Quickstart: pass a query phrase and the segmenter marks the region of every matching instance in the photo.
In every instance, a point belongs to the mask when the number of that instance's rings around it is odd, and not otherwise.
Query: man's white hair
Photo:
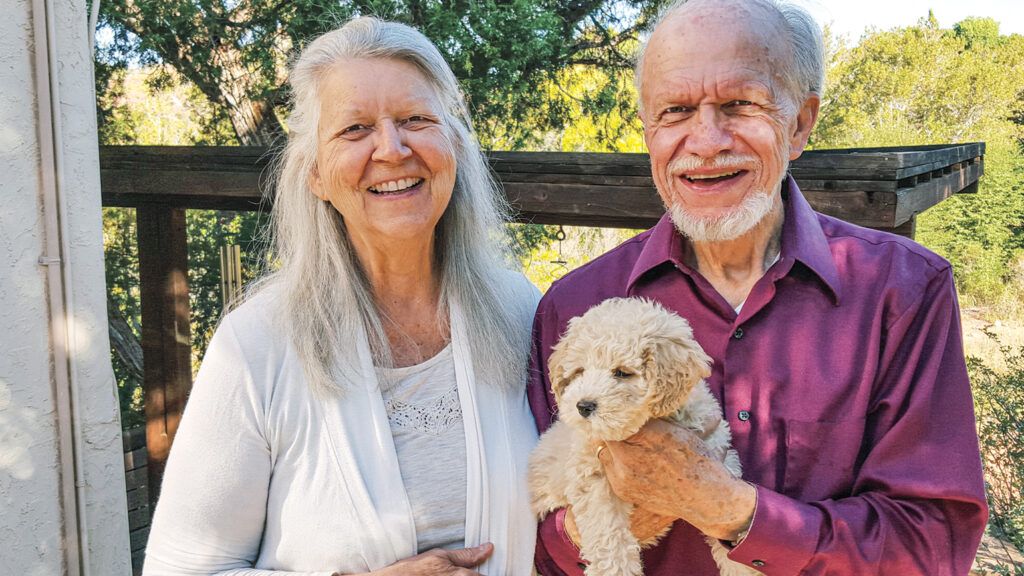
[[[391,59],[413,64],[433,87],[443,107],[441,123],[451,143],[457,164],[456,179],[451,200],[435,230],[435,262],[441,281],[437,323],[447,326],[449,306],[457,303],[463,311],[475,367],[485,385],[516,385],[524,378],[530,338],[516,322],[515,298],[510,296],[507,275],[501,272],[509,262],[504,253],[503,226],[509,207],[491,177],[487,163],[476,142],[469,113],[457,81],[438,49],[422,34],[409,26],[362,16],[314,40],[298,55],[289,77],[293,98],[287,146],[275,163],[276,191],[272,214],[274,256],[280,266],[261,281],[251,293],[272,290],[281,327],[289,337],[303,363],[307,379],[317,392],[344,392],[347,374],[358,374],[360,365],[354,336],[365,330],[376,367],[393,366],[390,348],[370,284],[351,243],[343,216],[329,203],[314,196],[308,183],[318,154],[319,86],[328,71],[353,58]]]
[[[820,97],[824,95],[825,73],[825,52],[821,28],[811,14],[800,5],[788,0],[745,0],[745,4],[764,8],[778,15],[783,25],[784,37],[789,43],[792,59],[788,64],[784,73],[786,80],[786,91],[798,107],[810,92]],[[718,2],[722,0],[676,0],[665,7],[655,20],[651,29],[652,33],[665,19],[683,10],[687,5],[702,2]],[[638,93],[642,93],[642,75],[644,58],[650,34],[641,40],[641,44],[637,57],[634,77]]]

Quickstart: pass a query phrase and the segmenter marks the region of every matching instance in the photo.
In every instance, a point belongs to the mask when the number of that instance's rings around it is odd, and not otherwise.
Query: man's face
[[[702,2],[669,17],[655,31],[648,44],[641,73],[641,113],[656,186],[680,231],[698,241],[730,240],[745,234],[774,208],[789,161],[800,156],[817,113],[818,100],[815,95],[797,103],[789,93],[783,74],[790,66],[789,46],[780,36],[780,24],[771,13],[739,3],[716,3]]]

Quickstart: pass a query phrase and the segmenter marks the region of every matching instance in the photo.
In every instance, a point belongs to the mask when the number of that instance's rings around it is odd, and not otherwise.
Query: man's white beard
[[[746,196],[739,206],[722,215],[711,217],[704,217],[691,214],[678,204],[673,204],[669,210],[670,216],[677,230],[692,241],[699,242],[719,242],[733,240],[742,236],[751,230],[765,218],[773,209],[776,195],[768,191],[756,190]]]

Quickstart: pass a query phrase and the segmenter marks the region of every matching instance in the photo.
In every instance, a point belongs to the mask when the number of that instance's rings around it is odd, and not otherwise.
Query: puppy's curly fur
[[[588,563],[587,576],[643,575],[639,543],[630,530],[631,505],[619,499],[611,489],[594,449],[600,442],[623,440],[636,433],[649,419],[660,418],[673,421],[700,434],[709,449],[739,478],[740,462],[732,446],[728,423],[723,420],[720,406],[702,380],[710,375],[710,359],[694,339],[687,321],[653,302],[641,299],[617,298],[605,301],[569,323],[566,333],[555,346],[549,360],[549,376],[559,410],[559,420],[543,435],[530,460],[529,479],[534,511],[540,518],[553,510],[571,505],[581,540],[581,555]],[[707,538],[721,575],[748,576],[760,573],[726,558],[727,551],[717,539]],[[653,545],[664,533],[642,545]]]

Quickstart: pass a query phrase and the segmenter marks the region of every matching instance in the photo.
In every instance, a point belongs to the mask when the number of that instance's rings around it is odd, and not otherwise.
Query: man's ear
[[[820,98],[817,94],[810,93],[804,100],[797,114],[796,125],[793,133],[790,137],[790,161],[795,160],[801,156],[805,148],[818,116],[820,105]]]
[[[319,172],[317,163],[315,161],[308,176],[308,185],[310,190],[315,196],[321,200],[327,200],[326,195],[323,190],[323,184]]]

